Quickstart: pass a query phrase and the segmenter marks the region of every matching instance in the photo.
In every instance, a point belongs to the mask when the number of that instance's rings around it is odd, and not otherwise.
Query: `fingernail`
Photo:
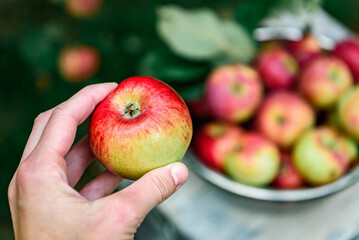
[[[171,174],[174,180],[176,187],[177,187],[183,184],[185,181],[187,177],[187,171],[182,164],[175,163],[170,166],[170,168]]]

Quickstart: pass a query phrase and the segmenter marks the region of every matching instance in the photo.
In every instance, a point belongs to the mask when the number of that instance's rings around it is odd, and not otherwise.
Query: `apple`
[[[205,101],[212,116],[218,119],[236,123],[243,122],[249,119],[254,113],[260,104],[262,97],[262,86],[257,73],[253,68],[242,64],[231,64],[222,66],[215,69],[211,72],[207,79],[205,87]]]
[[[192,148],[195,153],[202,162],[209,167],[219,172],[223,172],[223,168],[224,162],[226,155],[234,149],[238,144],[241,140],[243,133],[241,129],[238,126],[227,123],[221,122],[211,122],[204,125],[194,136],[192,143]]]
[[[313,59],[317,58],[316,57],[320,56],[321,52],[321,48],[318,41],[317,40],[313,35],[307,34],[300,40],[298,41],[289,41],[288,44],[288,48],[294,57],[302,67],[304,66]]]
[[[254,186],[265,186],[272,182],[279,170],[280,158],[279,152],[276,146],[270,141],[258,133],[248,133],[244,135],[243,139],[235,149],[230,153],[226,157],[224,164],[225,173],[234,180],[241,183]]]
[[[71,15],[75,17],[83,18],[85,17],[89,17],[97,13],[101,7],[103,3],[103,0],[66,0],[65,5],[67,12]]]
[[[287,52],[282,48],[277,47],[261,52],[258,57],[257,63],[257,67],[258,71],[266,86],[271,89],[279,89],[290,88],[295,82],[296,77],[298,72],[298,65],[295,59]]]
[[[333,181],[342,176],[357,155],[355,143],[347,137],[342,135],[330,127],[324,126],[310,130],[299,139],[296,144],[293,151],[293,157],[295,165],[301,175],[307,183],[314,185],[322,185]]]
[[[342,41],[338,43],[333,51],[333,54],[344,61],[349,67],[354,78],[358,81],[359,79],[359,40],[356,38],[350,38],[352,39],[347,39]]]
[[[181,160],[185,153],[190,143],[192,136],[192,123],[189,111],[185,103],[179,95],[170,87],[164,83],[151,77],[138,76],[129,78],[120,83],[115,90],[108,95],[97,107],[93,113],[90,121],[89,130],[89,140],[90,146],[94,155],[103,166],[112,172],[124,178],[131,179],[137,179],[150,170]]]
[[[348,89],[340,99],[337,106],[337,116],[339,120],[340,125],[345,129],[347,133],[358,141],[359,141],[359,86],[358,86]]]
[[[302,133],[312,127],[315,122],[315,115],[310,105],[308,104],[301,98],[294,93],[282,90],[278,92],[273,93],[266,98],[261,107],[256,117],[256,124],[258,129],[268,138],[283,148],[289,148],[298,138]]]
[[[304,186],[304,182],[302,178],[298,172],[293,162],[293,160],[290,154],[286,153],[281,153],[281,157],[280,166],[278,174],[272,183],[273,187],[280,189],[294,189],[299,188]]]
[[[327,109],[333,106],[338,100],[343,93],[352,85],[353,81],[351,74],[349,69],[344,62],[337,58],[333,57],[322,57],[312,60],[304,69],[300,81],[300,91],[307,97],[309,101],[319,109]]]
[[[70,47],[63,50],[60,55],[59,60],[59,66],[60,72],[65,79],[71,82],[77,83],[82,82],[89,79],[97,73],[100,63],[100,57],[98,52],[95,48],[88,46],[80,46],[76,47]]]

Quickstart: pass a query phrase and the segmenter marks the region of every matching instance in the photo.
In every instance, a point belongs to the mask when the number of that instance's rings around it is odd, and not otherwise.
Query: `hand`
[[[9,186],[8,194],[14,229],[16,239],[32,240],[81,239],[133,239],[136,230],[148,212],[175,192],[186,180],[188,176],[188,169],[181,163],[176,163],[151,171],[125,189],[115,193],[111,194],[122,179],[107,171],[106,171],[83,187],[81,191],[77,192],[74,187],[93,158],[87,138],[85,138],[71,148],[78,125],[88,118],[97,104],[101,101],[116,87],[116,83],[105,83],[86,87],[65,102],[50,110],[39,115],[36,119],[18,168]]]

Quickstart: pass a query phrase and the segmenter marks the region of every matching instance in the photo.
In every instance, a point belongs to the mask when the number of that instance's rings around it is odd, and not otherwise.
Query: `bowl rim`
[[[185,156],[189,160],[188,163],[189,167],[196,173],[207,181],[220,188],[237,195],[253,199],[277,202],[296,202],[316,199],[327,196],[345,189],[355,183],[359,180],[359,167],[355,167],[345,175],[333,182],[321,186],[301,189],[280,190],[256,187],[242,184],[234,181],[224,175],[205,166],[196,156],[191,149],[188,149]]]

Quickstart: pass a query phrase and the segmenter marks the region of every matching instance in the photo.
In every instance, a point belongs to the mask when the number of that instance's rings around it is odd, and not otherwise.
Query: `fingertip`
[[[170,171],[176,187],[176,190],[182,185],[185,183],[188,177],[188,170],[186,166],[182,163],[180,163],[176,162],[178,163],[173,163],[167,166],[170,168]]]

